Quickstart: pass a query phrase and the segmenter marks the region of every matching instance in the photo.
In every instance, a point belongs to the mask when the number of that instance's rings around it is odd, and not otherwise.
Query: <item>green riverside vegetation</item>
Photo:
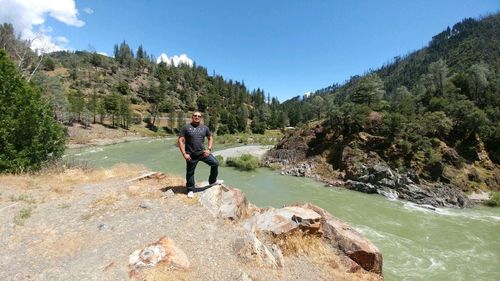
[[[227,166],[235,167],[236,168],[243,171],[252,171],[258,168],[259,166],[259,159],[249,154],[244,154],[239,157],[228,157],[225,162]]]

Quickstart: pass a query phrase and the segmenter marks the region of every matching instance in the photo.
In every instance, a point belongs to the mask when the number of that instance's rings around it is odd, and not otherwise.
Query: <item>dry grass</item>
[[[305,234],[299,230],[291,233],[287,233],[276,236],[272,238],[274,244],[278,245],[282,251],[285,256],[290,255],[309,255],[313,254],[316,255],[320,254],[322,255],[326,255],[331,253],[331,247],[327,245],[325,241],[320,236],[312,235]]]
[[[306,234],[299,230],[290,233],[286,233],[272,237],[271,242],[279,246],[284,256],[307,256],[314,262],[321,265],[327,265],[332,268],[339,268],[341,263],[335,251],[321,236]]]
[[[142,270],[138,273],[136,275],[132,276],[132,280],[151,281],[181,281],[192,280],[187,277],[187,272],[183,271],[178,271],[166,269],[159,267],[155,267],[153,268],[149,268]]]
[[[94,209],[94,208],[98,208],[103,207],[114,205],[119,199],[117,193],[115,192],[110,192],[92,202],[90,207]]]
[[[0,186],[5,186],[18,191],[35,190],[39,189],[48,190],[59,194],[71,192],[74,186],[86,183],[93,183],[116,177],[123,178],[129,178],[134,175],[138,175],[145,168],[137,165],[119,164],[114,166],[110,170],[98,169],[75,168],[63,169],[62,171],[50,170],[36,173],[16,174],[18,175],[12,174],[0,175]]]

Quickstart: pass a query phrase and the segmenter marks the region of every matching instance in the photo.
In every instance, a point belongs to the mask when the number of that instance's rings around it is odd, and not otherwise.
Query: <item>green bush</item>
[[[255,157],[249,154],[244,154],[237,158],[233,157],[229,157],[226,161],[226,166],[231,166],[243,171],[250,171],[254,170],[259,167],[259,160]]]
[[[26,82],[17,69],[7,56],[4,50],[0,48],[0,172],[17,172],[27,170],[35,170],[41,168],[42,164],[50,160],[59,158],[64,152],[65,139],[62,127],[54,120],[52,108],[42,101],[40,90]]]
[[[20,211],[14,218],[14,223],[17,225],[24,225],[25,220],[31,217],[33,208],[31,206],[21,209]]]
[[[490,199],[484,202],[485,205],[492,207],[496,207],[500,206],[500,192],[492,192],[490,196]]]
[[[219,155],[215,156],[215,157],[219,163],[220,166],[223,166],[225,163],[224,157],[222,155]]]

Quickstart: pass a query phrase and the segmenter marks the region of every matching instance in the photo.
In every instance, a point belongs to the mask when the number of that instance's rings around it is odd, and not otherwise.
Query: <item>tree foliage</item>
[[[64,150],[64,135],[62,129],[53,118],[53,111],[41,98],[40,90],[34,86],[28,84],[21,75],[13,63],[7,56],[4,50],[0,48],[0,164],[0,171],[9,172],[15,172],[30,169],[39,169],[44,162],[61,156]]]

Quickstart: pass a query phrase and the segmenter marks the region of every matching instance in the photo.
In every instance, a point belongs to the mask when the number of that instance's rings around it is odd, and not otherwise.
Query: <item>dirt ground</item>
[[[253,280],[379,280],[378,276],[359,273],[351,274],[340,271],[335,259],[311,254],[285,255],[285,269],[268,269],[259,267],[238,257],[234,248],[235,240],[243,235],[244,230],[236,223],[211,216],[196,199],[189,199],[185,196],[182,179],[168,176],[137,181],[126,181],[146,172],[141,166],[118,165],[109,170],[83,170],[79,168],[46,172],[36,175],[0,175],[0,280],[129,280],[128,258],[134,250],[141,249],[163,236],[169,236],[178,247],[186,253],[191,265],[189,270],[181,271],[150,269],[141,272],[142,280],[245,280],[241,278],[245,273]],[[168,198],[164,194],[170,188],[176,193]]]
[[[127,130],[120,128],[109,128],[99,124],[91,124],[90,128],[86,128],[80,124],[76,123],[72,126],[66,126],[68,135],[67,140],[67,147],[74,148],[92,145],[105,145],[128,141],[144,139],[149,137],[144,134],[133,130]]]

